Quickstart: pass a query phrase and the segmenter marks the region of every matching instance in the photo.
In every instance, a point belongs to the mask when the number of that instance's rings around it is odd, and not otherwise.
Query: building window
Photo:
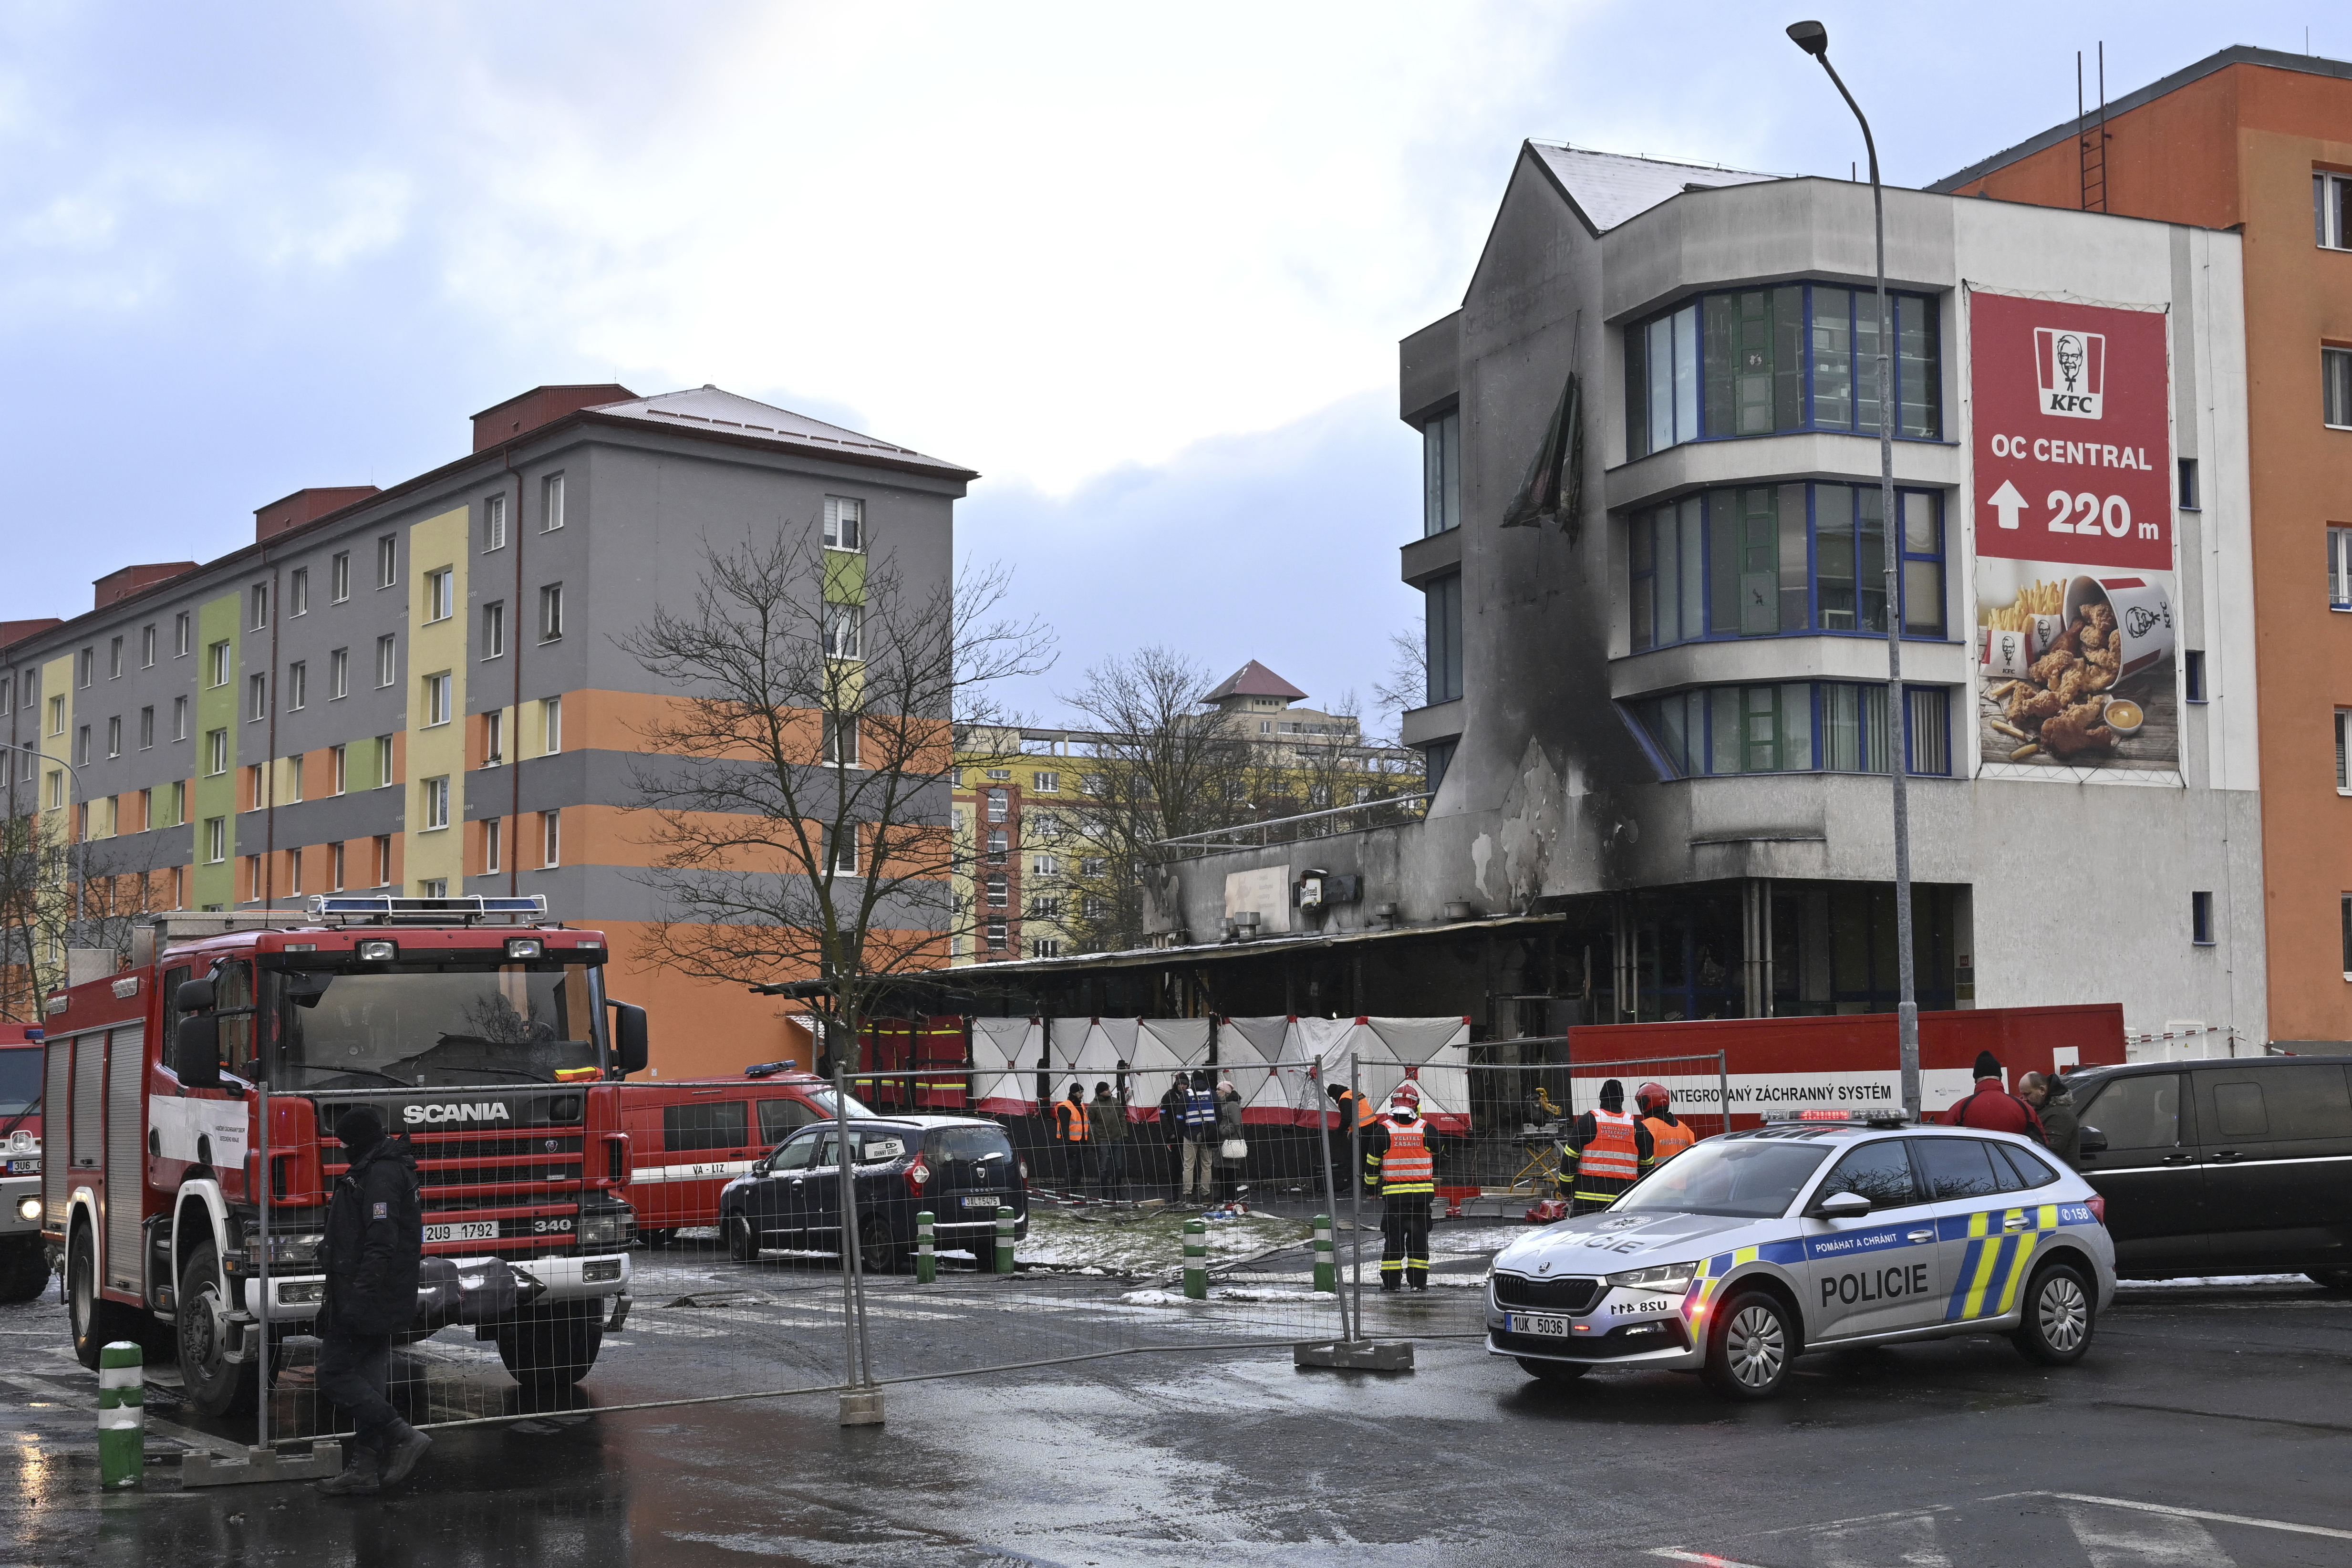
[[[1089,857],[1082,858],[1081,867],[1082,875],[1088,877],[1099,877],[1105,875],[1107,870],[1107,857]]]
[[[501,868],[502,832],[502,818],[492,817],[482,822],[484,874],[498,873]]]
[[[1432,706],[1462,698],[1464,689],[1461,574],[1454,573],[1432,581],[1425,589],[1426,701]]]
[[[182,826],[187,822],[187,783],[184,780],[173,782],[171,788],[171,826]]]
[[[496,766],[503,763],[503,710],[493,710],[483,713],[484,766]]]
[[[1795,483],[1709,491],[1633,516],[1628,525],[1630,644],[1634,651],[1695,640],[1821,631],[1885,636],[1885,538],[1880,489],[1874,486]],[[1906,636],[1940,640],[1946,636],[1946,547],[1939,491],[1900,490],[1900,581]]]
[[[1876,435],[1878,423],[1876,291],[1824,285],[1791,285],[1712,294],[1625,330],[1628,457],[1633,459],[1687,441],[1813,430]],[[1895,338],[1895,434],[1902,438],[1936,439],[1940,437],[1940,366],[1937,301],[1928,297],[1889,292]]]
[[[993,828],[987,833],[985,847],[985,858],[990,863],[1003,864],[1010,852],[1009,831],[1002,828]]]
[[[485,498],[484,508],[483,551],[487,552],[503,549],[506,543],[506,518],[505,497],[501,494]]]
[[[341,604],[349,599],[351,593],[351,559],[349,551],[334,553],[331,560],[331,601]]]
[[[95,651],[93,647],[84,647],[78,656],[79,687],[87,690],[93,683],[95,668]]]
[[[1001,951],[1008,946],[1008,922],[1003,920],[991,920],[985,923],[985,941],[989,949]]]
[[[2352,349],[2330,348],[2323,350],[2323,381],[2324,421],[2329,427],[2352,428]]]
[[[855,498],[825,497],[824,507],[823,542],[825,548],[855,552],[863,550],[862,500]]]
[[[1052,771],[1040,771],[1032,774],[1031,789],[1037,793],[1058,793],[1058,773]]]
[[[558,753],[562,750],[562,698],[544,699],[541,704],[543,740],[543,753],[551,755]]]
[[[542,844],[542,868],[551,868],[561,865],[561,826],[559,811],[546,811],[539,814]]]
[[[265,582],[252,584],[249,593],[251,614],[250,627],[255,630],[266,629],[268,625],[269,605],[269,584]]]
[[[53,735],[63,734],[66,724],[66,699],[61,695],[51,697],[48,700],[49,733]]]
[[[2344,249],[2352,247],[2352,176],[2315,170],[2313,178],[2313,190],[2315,244],[2322,247]],[[2352,973],[2352,963],[2347,963],[2347,971]]]
[[[983,879],[984,895],[986,907],[994,910],[1005,909],[1008,905],[1009,892],[1009,879],[1005,873],[991,873]]]
[[[120,679],[124,672],[124,637],[118,636],[110,638],[109,676],[110,679]]]
[[[378,637],[376,644],[376,684],[379,689],[394,686],[396,679],[396,650],[394,635],[388,634]]]
[[[305,759],[303,753],[294,753],[284,760],[284,774],[288,786],[288,796],[289,804],[303,802],[305,795],[304,792]]]
[[[858,840],[856,824],[824,826],[823,848],[825,870],[831,875],[853,877],[858,875]]]
[[[1060,858],[1054,854],[1040,854],[1034,857],[1032,862],[1032,874],[1040,877],[1055,877],[1060,875],[1062,869]]]
[[[1460,448],[1461,417],[1458,409],[1432,420],[1423,427],[1424,468],[1424,538],[1449,531],[1460,525]]]
[[[374,885],[378,887],[392,886],[393,840],[390,836],[379,836],[373,840],[375,868]]]
[[[387,734],[377,737],[375,741],[376,787],[386,787],[394,784],[396,761],[395,736]]]
[[[157,627],[151,623],[142,628],[142,668],[152,668],[155,666],[157,654]]]
[[[562,473],[547,476],[541,483],[541,529],[543,532],[560,530],[565,523],[565,479]]]
[[[381,589],[394,586],[397,581],[397,535],[387,534],[379,538],[376,545],[377,587]]]
[[[329,868],[328,891],[340,891],[345,888],[345,846],[343,841],[336,841],[328,846]]]
[[[60,769],[47,771],[47,778],[48,786],[47,810],[61,810],[65,804],[65,772]]]
[[[189,732],[190,702],[185,696],[173,699],[173,738],[175,742],[187,740]]]
[[[2214,945],[2216,942],[2211,891],[2191,891],[2191,909],[2192,943],[2196,945]]]
[[[824,606],[824,651],[827,657],[846,659],[862,659],[862,633],[863,607],[858,605],[829,603]]]
[[[262,763],[247,764],[245,771],[247,804],[245,809],[249,811],[261,809],[268,804],[266,796],[265,770]]]
[[[110,716],[107,722],[107,755],[110,759],[119,757],[121,752],[121,741],[122,733],[121,720],[120,716]]]
[[[2202,650],[2189,649],[2183,651],[2184,696],[2187,701],[2193,703],[2203,703],[2208,700],[2205,684],[2204,654]]]
[[[1036,840],[1046,843],[1058,842],[1061,831],[1060,820],[1055,814],[1049,812],[1034,812],[1029,816],[1028,826],[1032,834]]]
[[[451,676],[446,672],[425,676],[423,686],[425,711],[424,727],[445,725],[450,721],[451,690],[452,685]]]
[[[1811,771],[1885,773],[1892,748],[1884,685],[1833,682],[1797,682],[1763,686],[1704,688],[1627,704],[1675,777]],[[1951,772],[1950,696],[1946,687],[1906,687],[1909,773],[1948,777]]]
[[[140,831],[150,831],[157,826],[154,818],[153,791],[151,786],[138,792],[139,805]]]
[[[260,721],[268,717],[268,679],[266,674],[257,673],[248,677],[248,721]]]
[[[845,719],[826,713],[822,719],[823,761],[831,766],[858,766],[860,757],[861,723],[856,717]]]
[[[985,819],[992,823],[1001,823],[1008,820],[1010,792],[995,789],[982,791]]]
[[[2335,771],[2336,787],[2340,794],[2352,794],[2352,714],[2344,710],[2338,710],[2334,712]]]
[[[214,729],[206,733],[206,776],[220,776],[227,772],[229,762],[228,731],[225,729]]]
[[[205,819],[206,863],[220,864],[226,860],[227,836],[226,817],[215,816]]]
[[[502,658],[505,648],[504,605],[502,600],[483,605],[481,613],[483,659]]]
[[[330,700],[341,700],[348,695],[349,648],[336,648],[330,652]]]
[[[76,765],[86,765],[90,762],[91,743],[91,728],[88,725],[81,725],[77,728],[74,750]]]
[[[543,585],[540,591],[540,639],[543,644],[560,640],[563,634],[563,598],[562,586],[560,583]]]
[[[419,881],[419,896],[428,899],[446,899],[448,895],[447,879],[425,879]]]
[[[449,819],[449,780],[446,774],[422,780],[423,828],[425,832],[446,829]]]
[[[295,568],[289,576],[289,616],[296,617],[307,615],[309,607],[309,568]]]
[[[289,895],[299,896],[302,893],[303,851],[298,847],[288,851],[288,891]]]
[[[454,568],[444,568],[426,573],[426,620],[428,624],[449,618],[454,613]]]
[[[340,797],[347,792],[347,747],[342,743],[329,748],[331,773],[331,793]]]
[[[151,749],[153,743],[155,725],[154,721],[155,710],[152,705],[141,710],[139,735],[139,745],[141,750]]]
[[[175,616],[174,626],[174,657],[185,657],[192,652],[193,624],[191,616],[184,611]]]
[[[264,873],[263,856],[252,853],[245,858],[247,890],[246,901],[258,901],[264,898]]]
[[[2200,496],[2199,469],[2198,460],[2194,458],[2177,459],[2179,506],[2183,510],[2201,510]]]
[[[307,664],[303,661],[295,661],[288,667],[285,680],[285,690],[289,710],[301,710],[307,704]]]
[[[1032,956],[1042,958],[1058,957],[1059,942],[1057,939],[1040,938],[1032,940]]]
[[[226,685],[229,678],[230,665],[230,643],[226,639],[210,644],[208,650],[207,686],[216,688]]]

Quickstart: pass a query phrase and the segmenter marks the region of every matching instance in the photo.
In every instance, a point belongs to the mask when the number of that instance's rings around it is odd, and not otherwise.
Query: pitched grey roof
[[[806,448],[887,458],[901,466],[934,468],[943,473],[969,476],[971,471],[950,462],[706,384],[701,387],[593,406],[593,413],[638,421],[658,427],[708,430],[774,440]]]
[[[1679,194],[1688,186],[1717,187],[1763,182],[1783,176],[1610,153],[1530,140],[1528,143],[1594,233],[1604,233]]]

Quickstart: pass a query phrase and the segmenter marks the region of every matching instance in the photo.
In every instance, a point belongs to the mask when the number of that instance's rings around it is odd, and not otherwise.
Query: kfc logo
[[[2101,418],[2105,353],[2104,334],[2038,327],[2034,331],[2036,363],[2042,413],[2061,416],[2095,419]]]

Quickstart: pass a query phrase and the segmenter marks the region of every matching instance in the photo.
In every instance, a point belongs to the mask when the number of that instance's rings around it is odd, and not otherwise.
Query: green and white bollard
[[[143,1479],[144,1458],[143,1363],[142,1348],[134,1342],[118,1342],[102,1346],[100,1373],[99,1436],[102,1489],[112,1490],[140,1486]]]
[[[996,1211],[994,1247],[994,1271],[999,1277],[1011,1278],[1015,1272],[1014,1244],[1015,1213],[1010,1206],[1000,1205]]]
[[[934,1215],[929,1211],[919,1211],[916,1217],[917,1236],[916,1279],[919,1284],[932,1283],[936,1278],[936,1266],[934,1231]]]
[[[1335,1294],[1338,1289],[1333,1224],[1330,1216],[1318,1215],[1313,1218],[1313,1291]]]
[[[1196,1218],[1185,1221],[1183,1228],[1183,1294],[1188,1300],[1207,1300],[1207,1248],[1205,1237],[1206,1223]]]

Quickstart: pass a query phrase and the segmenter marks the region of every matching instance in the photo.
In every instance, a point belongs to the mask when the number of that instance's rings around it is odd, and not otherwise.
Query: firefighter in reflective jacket
[[[1408,1084],[1396,1091],[1389,1114],[1374,1121],[1364,1133],[1366,1186],[1378,1189],[1383,1200],[1381,1224],[1383,1243],[1380,1289],[1391,1293],[1406,1283],[1415,1291],[1427,1290],[1429,1240],[1434,1171],[1428,1131],[1419,1116],[1419,1093]]]
[[[1563,1195],[1570,1199],[1572,1215],[1602,1210],[1655,1163],[1654,1145],[1649,1130],[1623,1110],[1623,1088],[1620,1079],[1606,1079],[1600,1091],[1599,1107],[1580,1116],[1571,1126],[1560,1154],[1560,1184]]]
[[[1649,1133],[1654,1147],[1655,1163],[1663,1164],[1697,1142],[1696,1132],[1670,1110],[1670,1092],[1661,1084],[1650,1081],[1641,1086],[1635,1096],[1642,1128]]]

